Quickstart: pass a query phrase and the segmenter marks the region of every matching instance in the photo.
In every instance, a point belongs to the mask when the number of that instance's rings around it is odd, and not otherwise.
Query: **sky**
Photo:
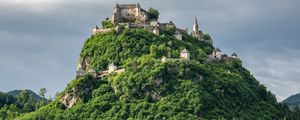
[[[94,25],[98,25],[107,17],[112,16],[112,10],[116,3],[135,3],[139,2],[144,9],[151,7],[158,9],[160,13],[159,22],[165,22],[173,21],[179,28],[184,28],[188,27],[190,32],[196,15],[202,31],[211,35],[214,41],[214,45],[219,48],[225,53],[229,55],[235,51],[243,62],[243,64],[260,83],[264,85],[277,97],[278,101],[282,101],[289,96],[300,92],[300,43],[299,39],[300,23],[300,0],[187,0],[139,0],[43,0],[0,0],[0,82],[0,91],[5,92],[16,89],[30,89],[36,92],[41,88],[48,88],[47,96],[54,96],[55,93],[62,91],[71,80],[75,78],[75,74],[76,66],[83,43],[91,34],[91,29]]]

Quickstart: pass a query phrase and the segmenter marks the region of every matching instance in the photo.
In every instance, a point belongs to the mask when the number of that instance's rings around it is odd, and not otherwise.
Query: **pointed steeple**
[[[193,26],[193,31],[194,33],[198,33],[199,31],[199,27],[197,17],[195,17],[195,22]]]

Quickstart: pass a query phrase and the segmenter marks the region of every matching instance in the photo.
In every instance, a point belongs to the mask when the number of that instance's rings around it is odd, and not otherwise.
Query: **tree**
[[[150,54],[154,56],[156,56],[157,52],[157,45],[151,45],[150,48]]]
[[[109,20],[105,20],[103,21],[102,22],[102,26],[104,29],[109,28],[114,28],[115,26],[116,25]]]
[[[208,34],[203,34],[203,39],[206,40],[212,40],[211,36]]]
[[[44,100],[45,98],[45,94],[47,91],[47,89],[45,88],[41,88],[39,92],[39,95],[43,97]]]
[[[155,9],[151,7],[150,7],[147,12],[149,17],[149,19],[153,19],[157,20],[159,16],[159,12]]]
[[[60,97],[61,93],[60,92],[56,92],[54,100],[55,99],[56,99]]]

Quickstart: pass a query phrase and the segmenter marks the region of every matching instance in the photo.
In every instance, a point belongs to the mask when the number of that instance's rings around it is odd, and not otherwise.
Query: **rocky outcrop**
[[[76,102],[80,100],[80,97],[78,96],[75,88],[74,88],[69,91],[71,92],[66,93],[62,96],[60,100],[67,108],[71,108]]]

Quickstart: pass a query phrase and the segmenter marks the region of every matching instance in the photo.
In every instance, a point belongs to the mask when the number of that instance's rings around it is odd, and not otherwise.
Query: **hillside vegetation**
[[[73,119],[105,119],[109,120],[130,119],[153,119],[157,120],[166,119],[192,120],[197,119],[244,119],[248,120],[259,119],[266,120],[281,119],[285,118],[290,119],[298,119],[299,115],[290,111],[287,106],[277,103],[275,96],[256,80],[242,65],[241,60],[206,62],[206,56],[212,52],[213,48],[210,44],[200,41],[186,34],[183,35],[183,40],[178,40],[172,36],[172,31],[161,31],[161,35],[159,36],[141,29],[127,29],[120,34],[112,33],[94,35],[89,38],[85,42],[80,55],[81,58],[86,57],[89,64],[88,68],[100,71],[106,70],[109,63],[113,63],[126,69],[124,73],[113,73],[106,77],[102,78],[95,78],[89,75],[76,79],[72,80],[61,95],[74,94],[81,99],[70,108],[61,103],[59,98],[47,105],[31,113],[23,115],[17,119],[43,119],[50,120]],[[180,51],[185,48],[190,51],[191,56],[191,60],[178,60]],[[170,59],[165,62],[160,60],[163,55]]]
[[[34,111],[39,108],[47,104],[48,102],[48,100],[42,97],[41,97],[32,91],[30,90],[12,90],[14,91],[10,91],[7,93],[0,92],[0,115],[1,115],[0,119],[13,119],[25,113],[28,113]]]

